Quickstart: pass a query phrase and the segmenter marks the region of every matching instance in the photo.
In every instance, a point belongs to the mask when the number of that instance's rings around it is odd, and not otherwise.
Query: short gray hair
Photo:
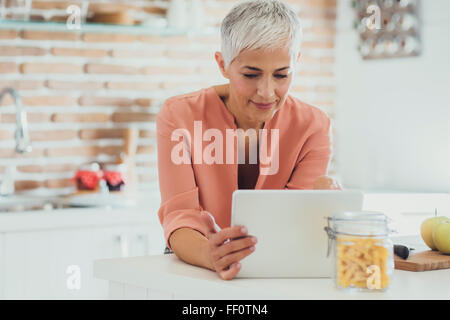
[[[229,65],[240,52],[245,49],[274,49],[289,46],[291,58],[294,62],[299,51],[302,38],[302,30],[300,20],[294,10],[286,4],[278,0],[252,0],[241,2],[234,6],[221,23],[221,47],[222,53],[225,63],[225,70]]]

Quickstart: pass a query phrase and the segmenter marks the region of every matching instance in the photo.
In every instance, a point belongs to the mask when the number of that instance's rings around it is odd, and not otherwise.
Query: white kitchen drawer
[[[107,282],[93,277],[93,261],[97,259],[110,258],[122,258],[130,256],[130,226],[123,226],[121,227],[116,227],[94,228],[90,230],[91,243],[89,253],[86,257],[88,261],[88,268],[87,273],[88,279],[87,283],[89,287],[85,296],[89,298],[102,299],[107,299],[108,286]]]
[[[97,259],[126,257],[136,255],[161,254],[163,250],[163,244],[162,235],[154,231],[150,225],[126,225],[122,226],[112,227],[77,228],[23,232],[13,232],[1,234],[0,270],[1,298],[12,299],[108,299],[108,282],[93,277],[93,261]],[[79,288],[75,285],[79,283]]]
[[[145,225],[143,226],[135,226],[131,228],[130,237],[130,256],[158,255],[164,253],[165,246],[165,242],[162,227],[159,225],[156,226],[152,225]]]
[[[18,299],[37,298],[46,299],[51,298],[53,271],[51,267],[55,265],[55,256],[52,251],[51,246],[52,240],[49,234],[39,232],[19,233],[9,233],[4,235],[3,273],[4,281],[4,299]]]

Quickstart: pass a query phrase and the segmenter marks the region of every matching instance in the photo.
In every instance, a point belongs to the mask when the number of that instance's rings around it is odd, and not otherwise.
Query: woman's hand
[[[257,241],[255,237],[248,236],[246,227],[240,226],[235,226],[227,228],[221,230],[215,223],[213,216],[204,211],[200,213],[205,224],[208,228],[208,250],[210,262],[213,270],[224,280],[231,280],[237,275],[241,267],[240,261],[255,251],[255,245]]]
[[[314,183],[314,187],[312,187],[316,190],[340,190],[342,189],[338,181],[330,177],[325,175],[326,176],[320,176]]]

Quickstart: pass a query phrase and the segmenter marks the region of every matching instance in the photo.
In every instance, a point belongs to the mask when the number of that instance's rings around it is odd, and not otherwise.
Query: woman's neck
[[[216,87],[216,91],[217,91],[220,97],[229,111],[233,114],[237,128],[241,128],[245,131],[249,129],[255,129],[257,132],[264,127],[264,122],[250,121],[245,115],[240,113],[239,110],[240,110],[233,98],[230,94],[229,89],[229,85],[222,85]]]
[[[258,122],[252,121],[246,118],[245,115],[239,113],[239,108],[233,103],[231,99],[225,98],[224,102],[230,112],[234,115],[237,128],[240,128],[246,131],[249,129],[254,129],[257,131],[263,128],[264,124],[264,122]]]

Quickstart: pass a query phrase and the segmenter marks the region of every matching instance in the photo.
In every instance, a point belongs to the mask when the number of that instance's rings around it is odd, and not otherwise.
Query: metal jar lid
[[[327,225],[324,229],[328,236],[328,243],[327,258],[329,255],[332,241],[336,239],[338,235],[361,237],[387,237],[394,231],[388,228],[388,224],[392,220],[383,213],[374,211],[345,211],[334,213],[332,217],[327,217]]]

